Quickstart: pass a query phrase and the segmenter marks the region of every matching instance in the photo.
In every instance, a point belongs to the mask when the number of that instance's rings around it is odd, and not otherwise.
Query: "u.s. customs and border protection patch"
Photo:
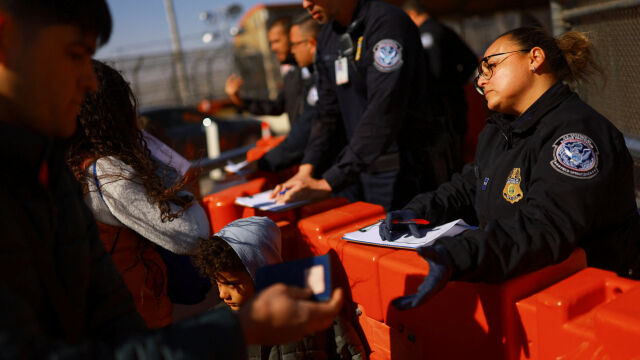
[[[402,55],[402,47],[397,41],[390,39],[384,39],[377,42],[374,47],[374,65],[376,69],[382,72],[391,72],[400,68],[403,64]]]
[[[590,179],[594,177],[598,174],[598,151],[597,147],[589,137],[580,133],[569,133],[562,136],[555,141],[553,145],[553,158],[550,164],[553,169],[564,175],[579,179]]]
[[[514,168],[508,177],[505,186],[503,190],[503,196],[505,200],[513,204],[519,201],[523,198],[523,193],[520,187],[521,179],[520,168]]]

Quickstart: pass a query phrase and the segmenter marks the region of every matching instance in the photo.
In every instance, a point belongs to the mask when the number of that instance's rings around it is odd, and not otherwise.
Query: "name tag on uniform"
[[[347,58],[345,57],[339,57],[335,62],[336,85],[340,85],[347,84],[349,81],[348,65]]]

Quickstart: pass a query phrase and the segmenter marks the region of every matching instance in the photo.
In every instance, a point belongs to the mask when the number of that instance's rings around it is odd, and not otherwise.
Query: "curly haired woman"
[[[69,143],[67,162],[83,185],[86,203],[92,211],[98,223],[101,239],[132,294],[138,310],[149,328],[162,327],[172,322],[171,312],[172,306],[167,294],[166,268],[161,256],[153,249],[156,245],[178,254],[191,254],[196,248],[200,239],[209,236],[209,225],[206,215],[191,193],[184,190],[186,179],[179,179],[175,171],[152,158],[142,134],[137,125],[136,101],[129,86],[118,71],[96,60],[93,64],[99,84],[99,90],[85,98],[78,120],[78,128]]]

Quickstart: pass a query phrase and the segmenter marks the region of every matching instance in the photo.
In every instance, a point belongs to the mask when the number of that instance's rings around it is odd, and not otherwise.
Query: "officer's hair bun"
[[[575,84],[584,80],[589,80],[590,75],[594,73],[602,73],[601,67],[595,61],[591,42],[585,33],[573,31],[568,32],[555,39],[544,28],[538,27],[520,27],[503,34],[499,37],[508,36],[523,49],[530,49],[535,47],[539,47],[545,52],[546,60],[551,72],[560,80]]]
[[[565,80],[573,82],[580,82],[584,80],[588,80],[590,76],[595,73],[603,73],[600,67],[595,61],[593,53],[593,47],[591,42],[586,33],[574,31],[569,31],[556,39],[556,44],[563,54],[570,72]]]

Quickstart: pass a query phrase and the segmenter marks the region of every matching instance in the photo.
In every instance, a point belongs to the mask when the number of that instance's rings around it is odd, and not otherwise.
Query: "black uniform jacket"
[[[451,29],[431,16],[419,26],[427,67],[427,85],[431,88],[435,107],[434,114],[438,115],[443,114],[450,118],[452,129],[455,133],[462,134],[466,133],[466,114],[467,106],[463,86],[468,82],[478,63],[478,58],[463,40]]]
[[[160,353],[166,356],[190,359],[213,358],[242,359],[245,347],[241,328],[235,315],[223,311],[192,319],[146,336],[132,336],[137,332],[146,330],[143,320],[137,313],[130,293],[99,238],[96,224],[89,209],[85,206],[80,186],[64,161],[64,148],[45,137],[0,121],[0,155],[4,169],[0,185],[0,358],[44,358],[91,359],[102,358],[141,359],[155,357]],[[44,186],[39,179],[39,174],[47,174],[48,185]]]
[[[492,282],[539,269],[566,259],[578,245],[586,250],[589,265],[615,271],[622,275],[640,277],[639,245],[640,231],[634,193],[631,158],[621,134],[609,121],[586,104],[564,84],[557,83],[543,95],[517,120],[496,113],[481,133],[475,161],[465,166],[461,174],[455,174],[451,182],[441,185],[437,191],[416,196],[406,207],[437,224],[461,218],[480,227],[454,237],[444,238],[438,241],[448,249],[454,261],[454,279]]]
[[[285,140],[258,160],[258,169],[266,171],[279,171],[293,165],[299,164],[303,157],[311,130],[312,122],[316,115],[317,91],[316,83],[317,73],[310,69],[309,75],[305,80],[303,77],[303,88],[296,101],[297,107],[301,109],[300,114],[295,123],[291,125],[291,129]]]
[[[319,34],[316,56],[316,66],[319,73],[319,99],[317,107],[318,116],[313,126],[303,163],[318,164],[329,149],[330,139],[339,127],[343,127],[348,143],[340,153],[335,164],[322,175],[335,192],[356,181],[358,175],[362,172],[374,172],[414,169],[421,165],[421,159],[409,159],[412,155],[421,156],[424,152],[417,149],[437,143],[434,138],[441,135],[441,125],[435,123],[429,115],[424,85],[425,71],[424,57],[417,29],[404,12],[397,7],[378,1],[360,1],[355,11],[352,23],[346,28],[336,22],[325,25]],[[336,84],[336,61],[341,55],[348,59],[348,83],[341,85]]]
[[[290,55],[284,63],[291,67],[289,71],[283,76],[283,81],[282,88],[275,100],[263,99],[243,99],[243,108],[249,112],[256,115],[279,115],[285,112],[288,114],[290,125],[295,123],[302,110],[299,105],[298,100],[303,89],[303,82],[300,69],[291,55]]]

